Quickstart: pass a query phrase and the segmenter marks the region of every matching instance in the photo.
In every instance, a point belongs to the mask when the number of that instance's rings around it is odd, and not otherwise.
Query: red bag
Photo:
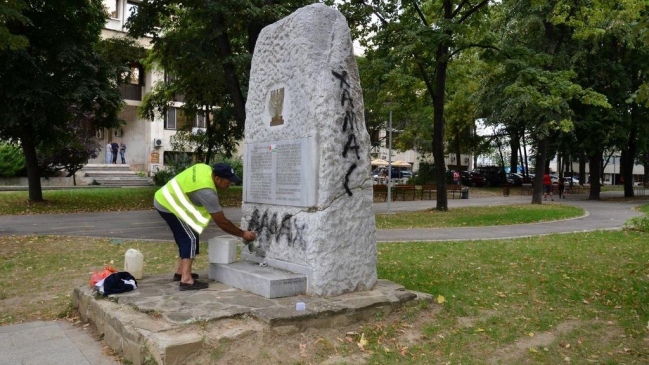
[[[92,288],[93,287],[97,284],[96,283],[104,279],[110,275],[117,272],[118,271],[114,268],[110,266],[106,266],[103,271],[96,271],[91,274],[90,284]]]

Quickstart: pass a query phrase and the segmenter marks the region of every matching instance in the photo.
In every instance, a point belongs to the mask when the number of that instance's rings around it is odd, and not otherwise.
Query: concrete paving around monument
[[[213,312],[221,314],[223,323],[241,323],[240,318],[259,318],[245,323],[253,327],[216,328],[215,332],[231,338],[243,335],[245,331],[260,330],[271,323],[281,323],[281,318],[262,317],[268,313],[306,315],[310,321],[318,322],[313,310],[325,306],[312,302],[308,296],[302,296],[268,300],[212,281],[209,291],[179,292],[177,285],[167,275],[159,277],[145,277],[139,289],[130,294],[124,294],[118,303],[107,299],[91,300],[94,306],[107,308],[105,314],[114,325],[122,315],[133,320],[124,322],[123,329],[126,333],[112,332],[112,336],[126,342],[130,340],[131,331],[149,333],[164,344],[192,343],[195,334],[178,335],[172,330],[162,336],[163,328],[178,329],[183,320],[192,320],[194,314],[170,309],[173,303],[194,306],[210,305],[221,307]],[[114,359],[102,353],[102,342],[96,340],[85,330],[60,321],[36,322],[0,327],[0,365],[25,363],[42,364],[88,364],[93,365],[116,364]],[[621,228],[626,220],[641,214],[633,210],[644,201],[589,201],[584,194],[571,196],[559,202],[581,207],[587,211],[585,216],[573,219],[543,223],[493,227],[411,230],[378,230],[377,237],[378,241],[441,240],[456,240],[515,237],[545,234]],[[0,235],[51,234],[100,237],[118,239],[151,239],[171,241],[170,233],[160,228],[165,224],[154,211],[8,216],[0,217]],[[530,203],[531,196],[512,195],[508,197],[477,198],[449,200],[449,208]],[[389,207],[392,212],[414,211],[435,207],[435,201],[392,202]],[[49,347],[47,360],[39,362],[34,360],[43,348],[43,342],[27,333],[49,333],[46,342],[56,341],[57,346]],[[355,297],[357,303],[371,303],[378,294]],[[226,215],[236,221],[241,212],[236,208],[227,208]],[[75,296],[87,299],[91,298],[88,288],[79,288]],[[307,310],[301,314],[295,311],[295,304],[300,300],[305,301]],[[387,213],[387,203],[374,203],[376,213]],[[274,327],[279,331],[294,331],[300,328],[289,324]],[[164,326],[153,320],[157,317],[174,319]],[[607,197],[622,197],[621,191],[602,194]],[[340,307],[341,303],[336,303],[341,313],[355,313]],[[213,228],[206,235],[223,235]],[[255,305],[243,310],[246,301],[252,301]],[[269,310],[281,305],[285,306],[282,311]],[[167,306],[165,310],[151,309],[157,306]],[[132,304],[149,313],[136,311]],[[144,299],[148,291],[151,299]],[[143,328],[135,329],[137,322]],[[350,297],[346,304],[354,303]],[[177,351],[176,346],[167,351]],[[341,318],[354,319],[345,315]]]
[[[125,358],[136,364],[144,363],[148,358],[153,358],[159,364],[182,364],[185,359],[208,344],[228,340],[235,341],[254,332],[271,331],[280,334],[297,333],[308,328],[337,327],[367,320],[378,314],[386,315],[398,308],[424,301],[432,301],[432,295],[405,290],[403,286],[380,279],[372,290],[348,293],[329,298],[315,297],[304,295],[273,299],[269,299],[216,282],[210,282],[210,288],[199,291],[179,291],[177,282],[171,281],[169,275],[158,275],[144,278],[138,282],[138,290],[105,298],[95,295],[89,287],[76,288],[73,293],[73,300],[83,318],[95,325],[98,332],[103,334],[103,341]],[[300,310],[301,302],[305,310]]]

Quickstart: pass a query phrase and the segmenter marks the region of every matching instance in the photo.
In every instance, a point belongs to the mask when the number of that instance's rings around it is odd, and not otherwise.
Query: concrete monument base
[[[269,299],[294,296],[306,293],[307,287],[307,277],[304,275],[281,270],[268,266],[262,266],[258,263],[247,261],[239,261],[229,264],[220,264],[214,263],[210,264],[209,278],[216,281],[262,296]]]
[[[199,351],[210,351],[209,345],[226,341],[234,342],[265,331],[281,334],[302,332],[312,328],[337,328],[370,320],[378,314],[387,315],[400,308],[424,301],[432,302],[432,295],[405,290],[403,286],[384,280],[379,280],[372,290],[349,293],[329,298],[314,297],[303,295],[273,299],[269,299],[220,283],[211,281],[208,289],[197,291],[179,291],[177,282],[171,281],[171,274],[146,276],[138,282],[138,289],[106,298],[94,296],[88,284],[73,290],[73,302],[83,319],[92,323],[105,343],[125,359],[135,364],[154,363],[161,365],[185,364],[187,358]],[[297,302],[305,304],[305,310],[296,310]],[[198,273],[205,278],[206,272]]]

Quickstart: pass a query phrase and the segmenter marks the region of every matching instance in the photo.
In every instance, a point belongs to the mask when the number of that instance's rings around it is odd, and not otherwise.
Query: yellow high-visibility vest
[[[176,176],[155,193],[155,199],[163,206],[188,225],[199,234],[207,227],[210,221],[211,217],[206,208],[202,206],[194,205],[188,197],[187,194],[200,189],[209,188],[216,191],[216,187],[212,177],[212,168],[208,165],[200,163],[188,168]]]

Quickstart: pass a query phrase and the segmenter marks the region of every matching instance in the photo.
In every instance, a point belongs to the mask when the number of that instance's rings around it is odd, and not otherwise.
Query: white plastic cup
[[[296,310],[299,311],[305,311],[306,309],[306,304],[303,302],[297,302],[296,305]]]

